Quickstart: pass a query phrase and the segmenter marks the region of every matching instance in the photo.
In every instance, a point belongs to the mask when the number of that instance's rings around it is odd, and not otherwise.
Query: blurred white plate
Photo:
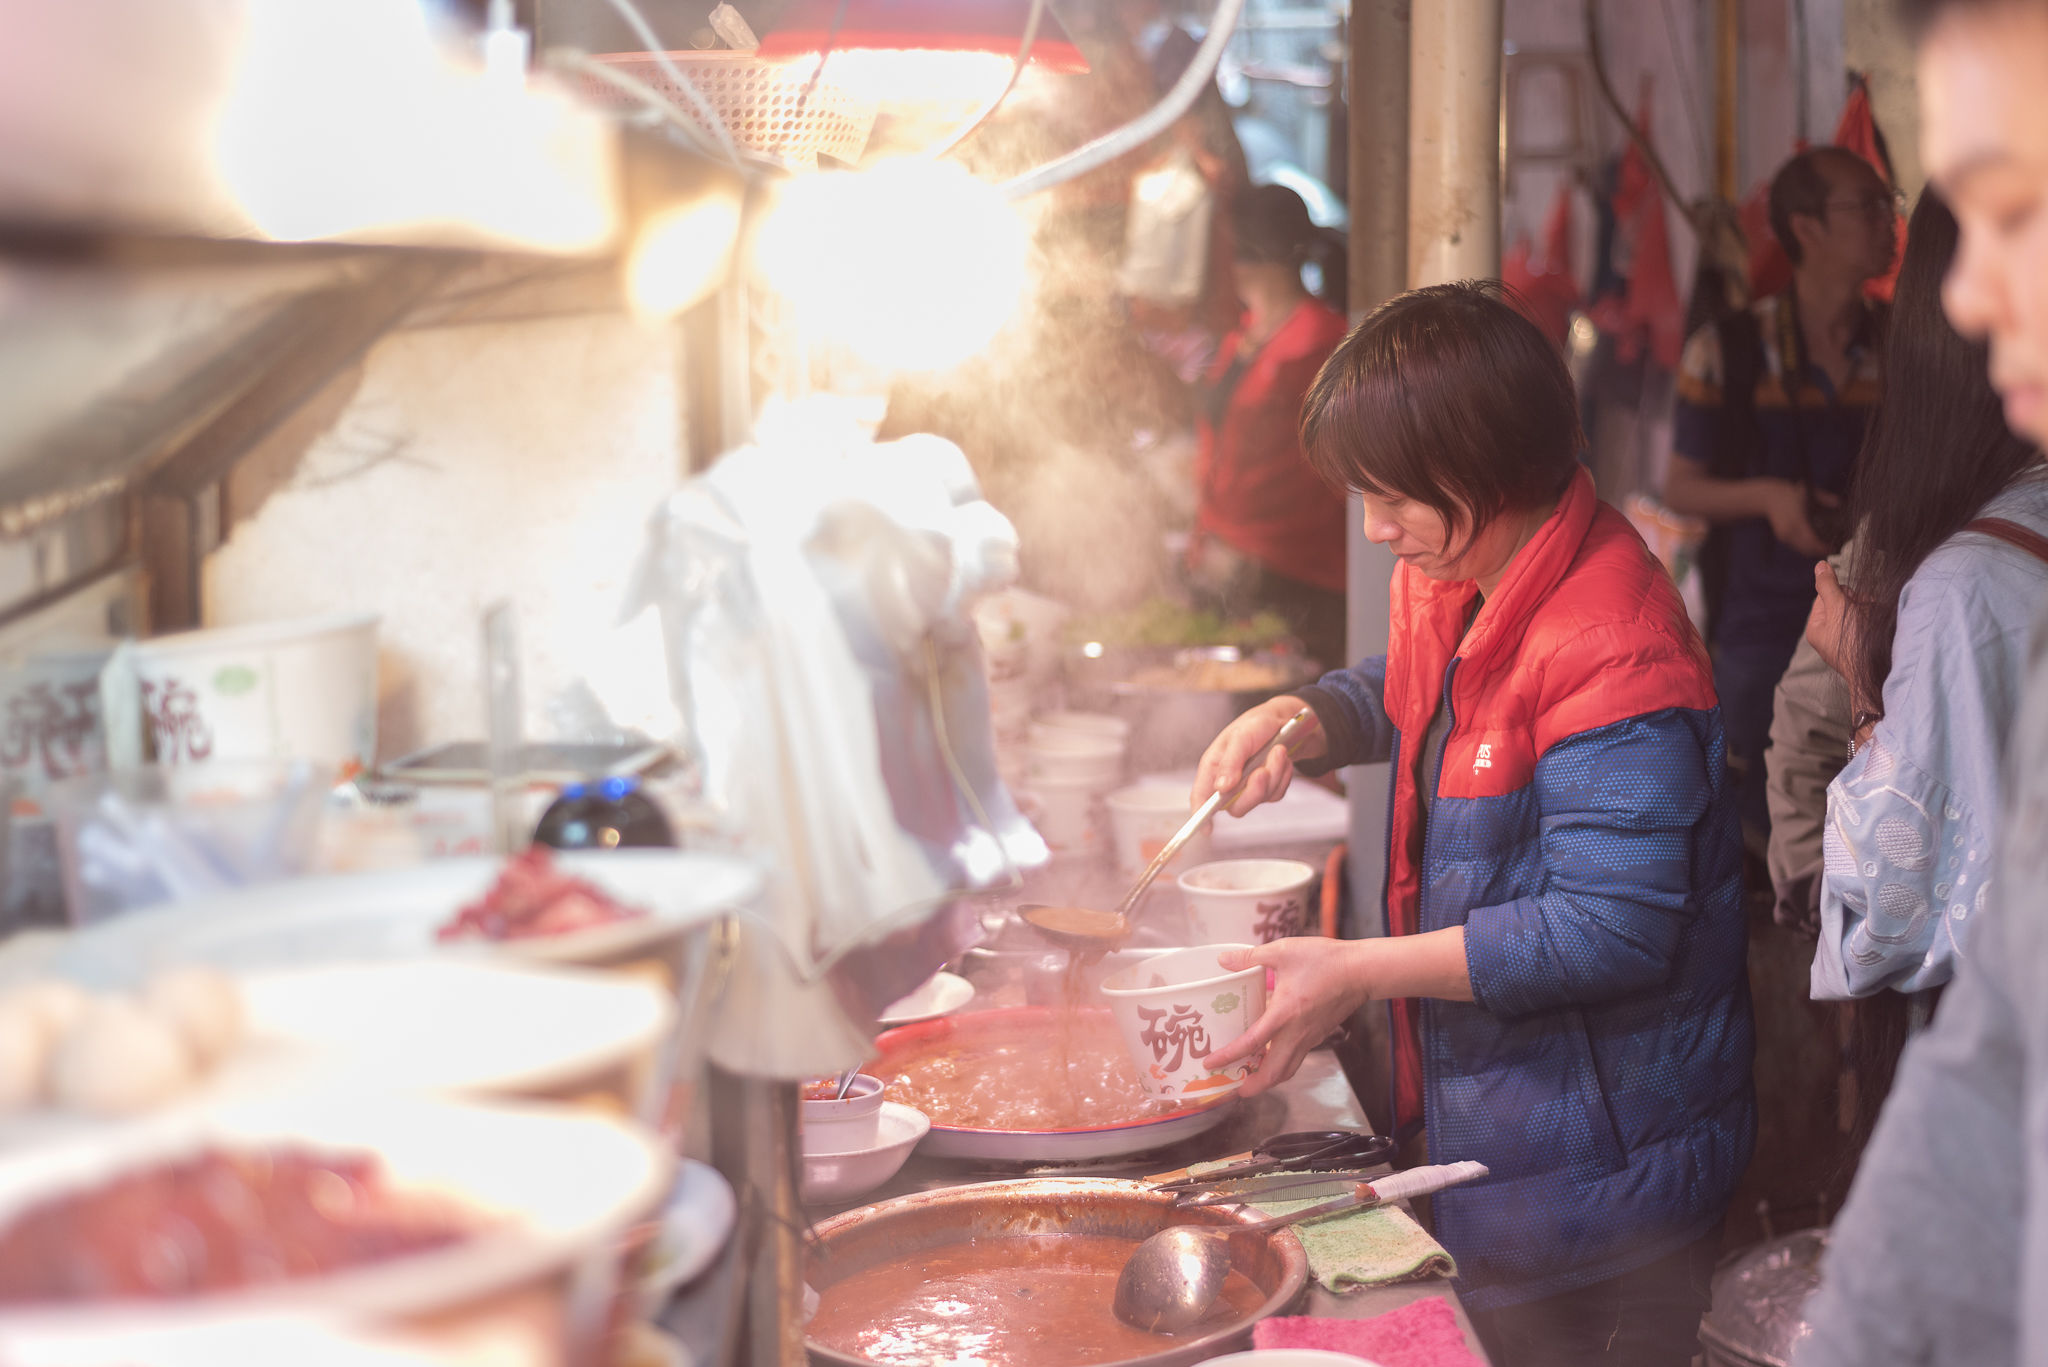
[[[913,992],[891,1004],[877,1020],[881,1026],[894,1027],[942,1017],[962,1009],[974,998],[976,990],[970,981],[951,972],[941,971]]]
[[[232,1104],[163,1114],[0,1159],[0,1229],[32,1205],[220,1146],[242,1150],[293,1145],[338,1153],[374,1152],[393,1191],[450,1199],[478,1217],[476,1231],[454,1244],[328,1275],[176,1300],[83,1302],[0,1307],[0,1358],[18,1336],[144,1330],[268,1312],[307,1311],[370,1324],[422,1316],[553,1277],[590,1250],[611,1245],[629,1225],[651,1212],[668,1186],[672,1163],[652,1137],[633,1127],[575,1110],[462,1104],[416,1098],[336,1096]]]
[[[537,1093],[596,1078],[654,1050],[672,1024],[675,1012],[666,994],[647,981],[593,971],[443,959],[411,962],[343,965],[257,972],[240,977],[251,1042],[259,1051],[271,1043],[290,1049],[292,1072],[327,1084],[372,1086],[387,1090]]]
[[[680,1164],[676,1182],[660,1214],[654,1240],[646,1255],[648,1271],[640,1280],[635,1292],[641,1314],[652,1319],[675,1292],[704,1274],[725,1246],[735,1222],[736,1204],[731,1187],[717,1170],[704,1163],[684,1158]]]
[[[524,940],[440,942],[435,932],[493,885],[505,861],[494,856],[448,859],[405,870],[279,882],[131,913],[79,932],[54,956],[48,968],[96,988],[132,988],[158,966],[196,961],[236,970],[458,954],[558,963],[598,963],[652,951],[756,897],[762,881],[757,868],[737,859],[671,849],[563,854],[558,863],[567,872],[591,880],[624,906],[643,908],[647,915],[583,931]]]
[[[930,1130],[930,1122],[922,1112],[899,1103],[883,1102],[877,1140],[872,1146],[846,1153],[805,1153],[801,1199],[811,1202],[843,1200],[867,1193],[894,1177],[914,1149]]]
[[[202,1322],[124,1330],[9,1334],[9,1367],[103,1367],[110,1362],[130,1367],[244,1367],[250,1364],[287,1364],[291,1367],[555,1367],[561,1354],[539,1328],[512,1321],[426,1331],[368,1330],[297,1313],[209,1317]]]
[[[321,1087],[354,1090],[537,1094],[600,1079],[654,1051],[675,1020],[672,1001],[651,982],[594,971],[444,958],[266,971],[237,975],[245,1016],[244,1040],[190,1091],[165,1103],[165,1109]],[[0,1152],[57,1140],[117,1122],[45,1106],[0,1116]]]

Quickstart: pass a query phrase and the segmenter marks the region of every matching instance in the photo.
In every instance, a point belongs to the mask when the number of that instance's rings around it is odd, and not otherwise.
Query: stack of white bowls
[[[1053,712],[1032,722],[1023,751],[1020,799],[1056,857],[1094,857],[1106,850],[1108,839],[1102,804],[1105,795],[1123,783],[1128,733],[1127,723],[1111,715],[1074,712]]]

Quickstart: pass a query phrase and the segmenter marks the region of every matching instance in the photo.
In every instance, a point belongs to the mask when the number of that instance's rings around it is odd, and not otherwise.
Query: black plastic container
[[[641,790],[637,778],[616,776],[590,783],[567,784],[539,820],[533,842],[564,850],[608,849],[638,847],[672,847],[675,842],[671,828],[659,807]]]

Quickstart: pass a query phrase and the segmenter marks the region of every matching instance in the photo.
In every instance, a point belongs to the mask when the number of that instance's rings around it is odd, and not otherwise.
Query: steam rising
[[[1026,201],[1034,215],[1029,290],[1011,323],[981,352],[948,372],[902,379],[893,387],[883,437],[928,430],[957,442],[973,461],[988,498],[1018,525],[1026,585],[1088,611],[1125,606],[1168,588],[1172,571],[1161,545],[1165,532],[1191,522],[1193,499],[1192,455],[1185,442],[1171,437],[1192,425],[1187,392],[1165,364],[1148,352],[1119,302],[1116,278],[1124,232],[1123,178],[1109,173],[1083,181],[1070,192]],[[1091,106],[1101,83],[1028,73],[997,123],[976,133],[961,150],[979,178],[997,179],[1037,163],[1108,125],[1115,114]]]

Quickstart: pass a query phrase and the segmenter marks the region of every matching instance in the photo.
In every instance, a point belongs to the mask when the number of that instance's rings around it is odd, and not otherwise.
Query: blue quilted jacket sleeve
[[[1396,729],[1385,711],[1384,696],[1387,661],[1385,656],[1370,657],[1354,667],[1327,672],[1316,684],[1295,691],[1315,712],[1327,740],[1326,756],[1317,760],[1296,762],[1298,772],[1313,777],[1347,765],[1384,762],[1389,758]]]
[[[1705,714],[1683,709],[1664,709],[1574,735],[1553,745],[1537,762],[1533,784],[1540,812],[1542,891],[1537,895],[1472,910],[1465,924],[1468,969],[1476,1003],[1495,1016],[1511,1018],[1570,1005],[1591,1005],[1651,989],[1667,980],[1681,933],[1699,908],[1694,886],[1695,829],[1714,801]]]

